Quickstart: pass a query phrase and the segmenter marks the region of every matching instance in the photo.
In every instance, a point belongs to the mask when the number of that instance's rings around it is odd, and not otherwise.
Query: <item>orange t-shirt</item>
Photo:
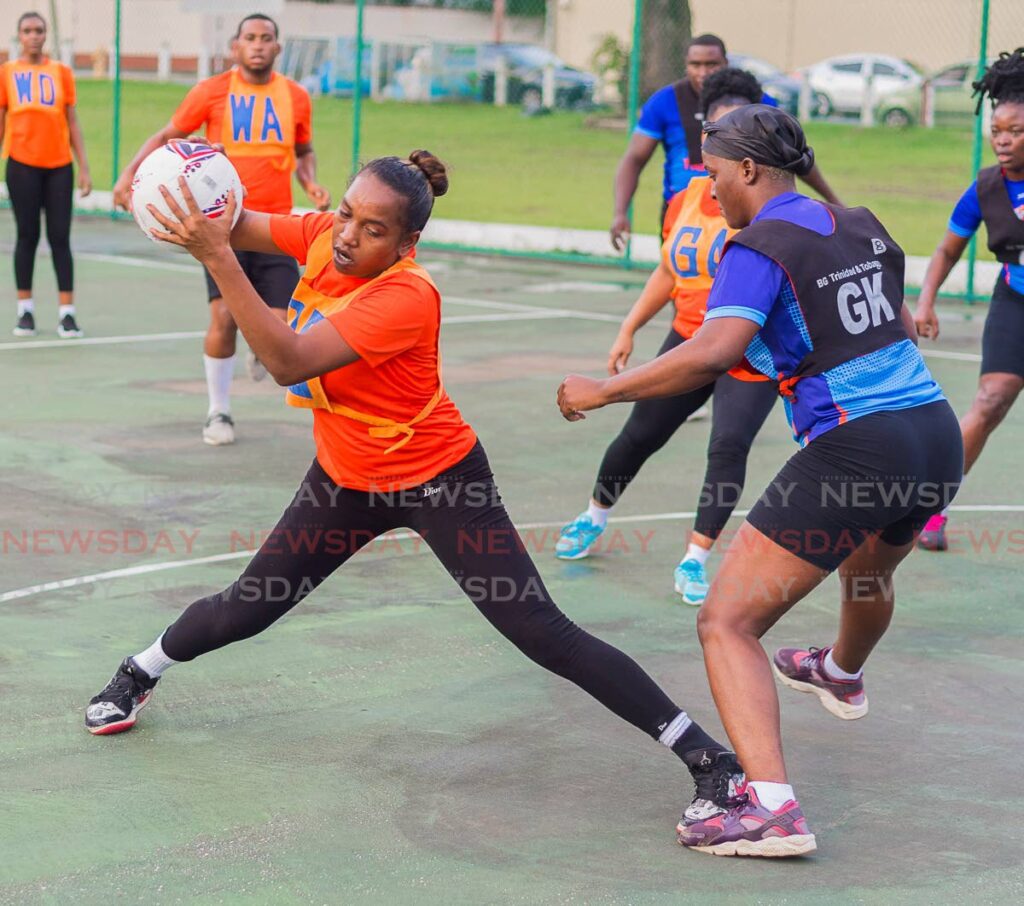
[[[172,125],[186,133],[194,133],[205,126],[206,137],[212,142],[228,145],[227,152],[246,189],[244,208],[267,213],[289,213],[292,208],[292,190],[293,154],[296,145],[309,143],[312,138],[310,98],[305,88],[275,72],[270,83],[263,85],[248,84],[234,69],[197,83],[188,93],[172,117]],[[269,142],[280,146],[280,153],[253,155],[232,153],[231,144],[255,146]],[[290,106],[290,116],[283,110],[281,106]],[[234,75],[236,92],[231,92]]]
[[[671,328],[686,339],[692,337],[704,322],[707,301],[725,241],[737,232],[728,228],[717,201],[712,195],[713,182],[709,177],[696,177],[670,200],[663,225],[663,260],[676,279],[672,297],[677,311]],[[766,381],[767,377],[751,368],[745,358],[728,372],[733,378],[749,381]]]
[[[437,391],[440,317],[440,300],[435,290],[423,280],[401,271],[356,297],[348,306],[327,318],[341,336],[362,357],[357,361],[320,377],[328,400],[363,413],[405,422],[417,416]],[[446,392],[424,421],[416,423],[414,436],[400,448],[384,455],[395,439],[370,437],[365,424],[322,408],[313,409],[315,442],[319,463],[337,484],[356,490],[391,491],[414,487],[430,480],[465,457],[476,443],[476,436]],[[272,237],[281,250],[304,264],[310,245],[317,236],[333,227],[333,213],[273,216],[270,223]],[[311,281],[312,289],[338,299],[368,281],[364,278],[346,276],[329,266]]]
[[[72,162],[67,108],[76,104],[76,89],[73,73],[67,65],[44,58],[41,64],[31,64],[17,59],[0,65],[0,108],[7,108],[3,153],[22,164],[50,169],[64,166]]]

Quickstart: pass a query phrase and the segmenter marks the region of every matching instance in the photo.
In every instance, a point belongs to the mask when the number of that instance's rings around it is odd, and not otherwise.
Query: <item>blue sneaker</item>
[[[694,606],[702,605],[707,595],[709,587],[703,565],[691,557],[680,562],[675,569],[674,574],[675,591],[680,595],[685,603]]]
[[[563,528],[555,547],[555,558],[566,560],[577,560],[589,556],[589,549],[603,532],[605,527],[595,525],[588,514],[583,512]]]

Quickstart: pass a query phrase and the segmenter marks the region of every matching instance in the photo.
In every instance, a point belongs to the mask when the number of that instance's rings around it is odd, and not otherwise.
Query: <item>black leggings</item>
[[[163,636],[162,645],[168,657],[183,662],[223,646],[258,634],[284,615],[356,552],[380,534],[404,526],[419,533],[482,615],[526,656],[548,670],[578,685],[616,714],[655,738],[681,711],[631,658],[579,628],[555,606],[502,503],[484,451],[479,442],[461,462],[424,485],[389,494],[354,491],[335,484],[316,460],[272,533],[235,583],[223,591],[192,603]]]
[[[70,245],[73,185],[73,169],[71,164],[51,169],[25,165],[9,157],[6,172],[6,181],[17,227],[17,236],[14,258],[16,284],[17,290],[32,291],[36,251],[41,235],[41,214],[45,209],[47,239],[51,248],[53,264],[60,292],[73,292],[73,264]]]
[[[699,500],[694,530],[712,539],[718,537],[737,503],[744,484],[747,458],[753,441],[771,410],[777,396],[777,384],[769,381],[744,381],[725,375],[712,384],[678,396],[635,403],[623,428],[607,449],[599,469],[592,498],[604,507],[614,505],[648,459],[668,441],[682,424],[714,394],[715,400],[704,485]],[[684,342],[682,336],[671,329],[658,354],[662,355]]]

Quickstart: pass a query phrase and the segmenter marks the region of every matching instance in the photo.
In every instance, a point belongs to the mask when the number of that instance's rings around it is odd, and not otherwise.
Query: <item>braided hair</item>
[[[980,112],[986,96],[990,99],[993,108],[1002,103],[1013,103],[1024,104],[1024,47],[1019,47],[1012,52],[1002,52],[994,62],[988,66],[980,79],[972,83],[973,94],[978,97],[976,114]]]
[[[764,94],[762,86],[754,75],[740,68],[728,66],[720,69],[707,76],[702,87],[699,105],[705,119],[709,117],[713,107],[724,104],[732,106],[760,103]]]

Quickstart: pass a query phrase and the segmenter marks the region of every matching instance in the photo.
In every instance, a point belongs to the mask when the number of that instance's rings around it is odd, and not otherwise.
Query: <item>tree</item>
[[[640,98],[642,102],[661,87],[685,77],[685,51],[687,43],[692,36],[692,16],[688,0],[643,0],[640,75]]]

